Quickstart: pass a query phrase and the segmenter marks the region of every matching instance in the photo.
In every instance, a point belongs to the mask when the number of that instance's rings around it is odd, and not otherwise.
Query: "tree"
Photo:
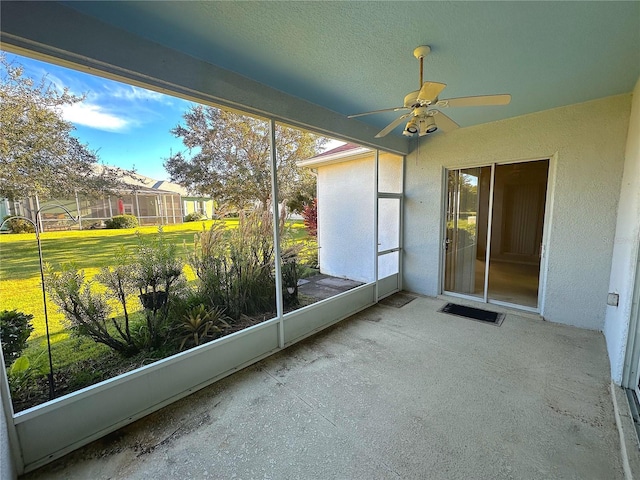
[[[189,150],[190,158],[180,151],[166,159],[164,165],[172,180],[198,194],[213,196],[219,201],[242,209],[256,201],[265,206],[271,203],[270,153],[269,146],[269,125],[267,121],[211,107],[198,105],[190,108],[183,116],[184,125],[180,124],[171,131]],[[290,127],[277,125],[275,134],[277,151],[277,171],[279,183],[279,202],[293,199],[312,184],[315,191],[315,179],[308,170],[298,168],[296,162],[316,155],[327,140],[322,137]]]
[[[92,195],[108,193],[121,185],[122,171],[97,164],[97,154],[70,134],[74,129],[73,125],[62,118],[62,107],[83,101],[85,97],[73,95],[66,88],[61,92],[43,77],[39,82],[24,76],[23,66],[8,62],[6,55],[0,55],[0,166],[0,197],[15,199],[33,195],[52,198],[67,196],[76,192]]]

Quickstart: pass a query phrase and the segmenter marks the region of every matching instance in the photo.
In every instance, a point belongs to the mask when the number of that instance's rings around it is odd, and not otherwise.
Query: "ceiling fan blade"
[[[376,133],[375,138],[380,138],[385,136],[402,123],[405,118],[409,117],[414,113],[412,112],[402,115],[388,125],[382,130],[377,134]]]
[[[411,108],[407,107],[393,107],[395,108],[390,108],[372,111],[357,114],[349,115],[348,114],[347,118],[354,118],[363,116],[368,115],[380,113],[392,111],[408,110]]]
[[[428,105],[433,104],[439,95],[444,89],[446,86],[446,84],[435,82],[424,82],[421,88],[417,97],[417,101],[424,105]]]
[[[434,119],[438,128],[445,133],[455,129],[459,128],[459,125],[449,117],[443,113],[438,110],[432,110],[435,114]]]
[[[442,108],[451,107],[483,106],[489,106],[506,105],[510,103],[511,99],[511,94],[500,94],[498,95],[488,95],[480,96],[460,97],[456,98],[439,100],[435,105]]]

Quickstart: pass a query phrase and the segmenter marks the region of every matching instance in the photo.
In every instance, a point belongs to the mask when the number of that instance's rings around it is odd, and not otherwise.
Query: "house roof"
[[[308,168],[315,168],[331,164],[354,160],[358,158],[362,158],[373,155],[373,150],[372,149],[351,143],[348,143],[326,151],[308,159],[297,162],[297,166]]]
[[[142,175],[138,173],[129,174],[124,170],[118,167],[112,166],[108,166],[108,168],[120,172],[123,177],[126,184],[131,186],[133,190],[140,192],[144,191],[148,193],[176,193],[183,197],[188,197],[189,193],[187,189],[178,184],[162,180],[159,181],[150,177]],[[95,170],[99,173],[105,166],[101,164],[95,164]]]
[[[361,148],[360,146],[352,143],[347,143],[325,151],[311,158],[316,159],[331,155],[334,155],[338,153],[345,152],[359,148]]]

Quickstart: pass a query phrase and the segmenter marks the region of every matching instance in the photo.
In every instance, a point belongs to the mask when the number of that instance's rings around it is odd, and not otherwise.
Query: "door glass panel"
[[[488,292],[488,298],[524,306],[537,307],[541,252],[548,168],[548,160],[495,166],[495,175]]]
[[[448,171],[448,190],[446,220],[445,255],[445,290],[480,297],[484,297],[484,261],[486,250],[487,217],[489,200],[490,178],[491,171],[490,167],[482,167]]]
[[[395,251],[378,257],[378,279],[382,279],[399,273],[399,252]]]
[[[390,249],[399,248],[400,232],[400,199],[396,198],[378,198],[378,252],[382,252]]]

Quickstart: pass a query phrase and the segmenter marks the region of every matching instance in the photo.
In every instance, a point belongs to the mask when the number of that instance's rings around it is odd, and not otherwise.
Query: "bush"
[[[138,349],[126,332],[118,325],[115,317],[109,318],[113,308],[109,305],[106,295],[92,291],[91,283],[85,280],[84,271],[76,269],[72,263],[64,266],[61,272],[54,271],[50,265],[46,265],[47,287],[51,300],[56,303],[75,333],[87,336],[99,343],[103,343],[112,349],[126,356],[136,354]],[[112,322],[119,335],[114,335],[109,331],[109,327]]]
[[[197,212],[194,212],[190,213],[184,217],[184,222],[188,222],[201,221],[206,219],[207,218],[204,214]]]
[[[209,307],[222,306],[227,314],[234,319],[238,319],[243,315],[251,315],[273,311],[275,307],[275,280],[273,276],[274,264],[273,226],[270,209],[263,208],[247,214],[241,214],[237,229],[226,230],[224,222],[214,221],[210,228],[195,236],[194,251],[189,260],[200,281],[200,292]],[[283,228],[283,221],[279,228]]]
[[[139,226],[138,220],[135,216],[131,215],[117,215],[108,220],[105,221],[105,227],[108,229],[122,229],[135,228]]]
[[[315,237],[317,236],[317,199],[314,199],[310,204],[306,204],[302,212],[303,221],[309,235]]]
[[[3,218],[3,222],[6,221],[3,228],[7,228],[11,233],[35,233],[35,228],[33,224],[23,219],[19,218],[11,218],[11,216],[6,216]]]
[[[115,264],[111,267],[104,267],[94,279],[107,289],[92,289],[92,282],[85,280],[84,272],[69,264],[63,266],[60,272],[55,271],[50,265],[46,265],[47,285],[52,301],[58,305],[69,325],[78,334],[90,337],[94,341],[105,345],[124,356],[131,356],[142,350],[148,351],[156,349],[163,345],[170,335],[169,314],[170,308],[183,281],[183,262],[178,258],[176,246],[168,241],[159,227],[159,234],[145,238],[138,234],[138,243],[135,255],[130,255],[123,248],[115,257]],[[145,324],[133,325],[127,307],[127,300],[136,290],[144,308]],[[119,303],[122,316],[112,316],[114,309]]]
[[[149,347],[158,348],[165,340],[169,333],[169,314],[171,305],[184,283],[183,269],[184,265],[178,254],[176,245],[168,240],[160,226],[157,235],[145,237],[138,234],[138,243],[136,251],[136,261],[134,283],[145,311],[146,322],[146,333]]]
[[[15,310],[9,311],[5,310],[0,313],[0,336],[5,364],[7,367],[13,363],[27,346],[27,340],[33,330],[31,323],[34,315],[26,314]]]

